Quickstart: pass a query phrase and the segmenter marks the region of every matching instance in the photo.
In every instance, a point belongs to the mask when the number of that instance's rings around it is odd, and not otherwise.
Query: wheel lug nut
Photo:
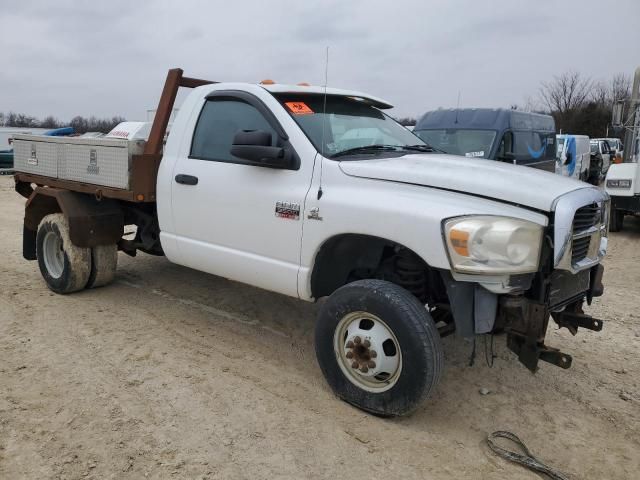
[[[367,364],[368,368],[371,368],[372,369],[376,367],[376,363],[373,361],[369,361]]]
[[[365,365],[364,365],[360,367],[360,371],[363,373],[367,373],[368,371],[368,367]]]
[[[346,358],[350,359],[353,358],[353,353],[354,352],[350,351],[346,353]]]
[[[351,366],[353,367],[351,368],[358,369],[359,367],[359,363],[357,361],[353,361],[355,362],[352,362]]]
[[[371,345],[370,341],[365,339],[363,343],[363,345],[365,348],[369,348]]]
[[[371,350],[370,353],[370,357],[372,358],[376,358],[377,356],[377,352],[375,350]]]
[[[352,341],[348,341],[346,345],[346,348],[352,348],[354,347],[354,343]]]
[[[356,336],[353,340],[354,343],[356,344],[360,344],[362,340],[361,339],[359,336]]]

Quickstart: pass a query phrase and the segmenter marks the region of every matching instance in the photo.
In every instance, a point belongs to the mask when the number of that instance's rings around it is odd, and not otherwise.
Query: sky
[[[201,0],[111,0],[107,2],[72,0],[0,0],[0,51],[3,57],[0,72],[0,111],[13,111],[41,117],[51,115],[66,121],[76,115],[123,116],[130,120],[145,120],[149,109],[155,109],[168,68],[181,67],[187,76],[219,81],[257,82],[268,77],[280,83],[307,82],[322,86],[325,76],[325,49],[329,47],[328,86],[363,91],[394,103],[393,116],[417,116],[436,107],[455,107],[460,96],[460,107],[508,107],[536,97],[541,83],[567,71],[576,71],[595,80],[607,80],[620,71],[631,75],[640,64],[640,0],[502,0],[498,1],[364,0],[268,0],[205,1]]]

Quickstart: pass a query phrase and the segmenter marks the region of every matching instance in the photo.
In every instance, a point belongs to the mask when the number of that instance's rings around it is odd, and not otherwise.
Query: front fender
[[[416,253],[431,267],[448,270],[450,266],[442,235],[441,226],[444,219],[456,216],[477,214],[510,216],[527,220],[546,226],[548,222],[547,216],[532,210],[474,196],[427,187],[386,181],[348,177],[327,167],[325,171],[326,185],[320,200],[314,195],[307,198],[304,215],[305,224],[302,244],[298,287],[300,298],[311,299],[311,272],[321,246],[333,237],[346,234],[358,234],[381,238],[404,246]]]

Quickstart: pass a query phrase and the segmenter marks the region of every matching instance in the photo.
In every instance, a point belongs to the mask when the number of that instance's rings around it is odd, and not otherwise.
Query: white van
[[[557,151],[556,160],[556,173],[565,176],[585,181],[589,178],[590,154],[590,137],[583,135],[560,134],[556,136]]]

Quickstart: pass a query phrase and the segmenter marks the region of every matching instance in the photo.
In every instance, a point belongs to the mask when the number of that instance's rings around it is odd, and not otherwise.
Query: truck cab
[[[450,154],[476,158],[483,158],[532,167],[553,172],[555,168],[556,149],[555,144],[555,123],[552,116],[506,109],[468,108],[464,109],[441,109],[425,113],[417,122],[414,131],[420,138],[440,151]]]

